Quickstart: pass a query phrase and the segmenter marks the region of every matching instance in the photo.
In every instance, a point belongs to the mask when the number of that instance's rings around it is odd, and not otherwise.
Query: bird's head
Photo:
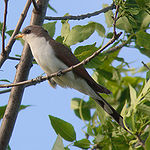
[[[16,35],[15,38],[18,39],[16,38],[21,38],[28,43],[30,43],[31,40],[34,40],[38,37],[45,37],[47,41],[49,38],[50,38],[47,31],[42,27],[37,25],[31,25],[29,26],[28,26],[22,30],[22,32]]]

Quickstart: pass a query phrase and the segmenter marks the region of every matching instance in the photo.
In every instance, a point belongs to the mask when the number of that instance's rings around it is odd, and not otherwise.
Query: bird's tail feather
[[[97,98],[93,98],[108,114],[123,128],[127,131],[129,132],[125,126],[123,122],[123,118],[112,106],[108,103],[107,102],[104,98],[97,93],[95,93],[99,96]]]

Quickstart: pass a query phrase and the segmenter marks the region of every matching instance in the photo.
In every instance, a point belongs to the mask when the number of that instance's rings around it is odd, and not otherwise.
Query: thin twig
[[[12,60],[16,60],[20,61],[20,58],[8,56],[8,59]],[[32,63],[34,64],[37,64],[35,59],[34,58]]]
[[[0,150],[6,150],[12,134],[17,117],[19,110],[21,104],[22,98],[24,91],[25,86],[21,86],[19,87],[13,87],[10,94],[9,99],[3,118],[0,129]],[[29,48],[29,44],[28,46],[26,42],[24,45],[24,48],[22,54],[22,62],[21,60],[17,68],[16,73],[14,80],[14,83],[27,80],[29,72],[31,68],[32,62],[32,57],[33,57]],[[30,24],[32,25],[34,24],[38,25],[42,25],[44,20],[44,16],[45,16],[48,4],[48,0],[38,0],[40,9],[41,10],[39,13],[35,13],[33,10],[32,12]]]
[[[31,4],[31,0],[28,0],[26,4],[22,13],[21,14],[18,22],[15,29],[14,30],[14,31],[8,42],[6,47],[5,48],[5,54],[7,55],[0,55],[0,69],[1,67],[9,55],[9,54],[11,51],[11,49],[15,41],[14,37],[19,31],[22,25],[27,14],[29,8]]]
[[[33,5],[36,11],[39,11],[39,7],[36,2],[35,0],[32,0]]]
[[[94,144],[90,150],[95,150],[99,148],[101,148],[97,145],[99,144]]]
[[[116,9],[115,14],[113,18],[113,22],[114,20],[113,25],[113,34],[116,35],[116,22],[118,19],[119,6],[118,4],[116,7]]]
[[[102,9],[98,11],[96,11],[92,13],[85,14],[76,16],[71,16],[57,17],[51,17],[47,16],[46,15],[45,20],[82,20],[86,18],[89,18],[93,16],[99,15],[99,14],[107,12],[107,11],[115,9],[115,5],[113,4],[109,6]]]
[[[143,61],[141,62],[144,66],[145,67],[149,70],[150,70],[150,69]]]
[[[145,149],[145,142],[141,139],[140,134],[136,134],[136,136],[138,140],[140,145]]]
[[[130,34],[130,36],[127,40],[122,42],[123,43],[119,45],[111,48],[105,51],[104,53],[111,53],[117,51],[117,50],[122,48],[124,46],[129,43],[131,39],[134,35],[133,33],[131,36]]]
[[[4,0],[5,4],[4,17],[3,25],[2,30],[2,51],[1,55],[5,55],[6,54],[5,49],[5,34],[6,26],[6,22],[7,12],[8,0]]]
[[[8,89],[0,91],[0,95],[1,94],[7,93],[11,91],[11,89]]]
[[[8,56],[8,59],[12,60],[16,60],[20,61],[20,58]]]
[[[10,89],[8,89],[0,91],[0,94],[4,94],[10,92],[11,91],[11,87]],[[28,84],[25,86],[26,88],[33,85],[36,85],[36,83],[31,83],[29,84]]]

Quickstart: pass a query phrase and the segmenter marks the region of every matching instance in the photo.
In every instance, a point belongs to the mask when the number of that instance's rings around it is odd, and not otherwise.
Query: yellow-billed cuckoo
[[[21,38],[30,45],[31,50],[34,57],[37,62],[48,76],[54,73],[79,63],[79,61],[69,49],[69,48],[62,44],[57,42],[50,37],[47,31],[40,26],[34,25],[30,25],[23,29],[22,33],[18,34],[15,38]],[[66,87],[73,88],[93,98],[110,116],[121,126],[126,130],[126,129],[123,123],[123,118],[121,115],[117,113],[115,109],[104,100],[99,94],[100,93],[104,93],[108,94],[112,93],[109,90],[95,82],[85,69],[83,65],[80,66],[65,74],[61,76],[53,77],[49,82],[52,87],[56,87],[57,84],[64,88]]]

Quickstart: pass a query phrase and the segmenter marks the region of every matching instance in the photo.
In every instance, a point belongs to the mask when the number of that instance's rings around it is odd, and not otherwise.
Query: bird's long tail
[[[130,133],[129,130],[128,131],[124,124],[123,122],[123,118],[112,106],[108,103],[107,102],[104,98],[97,93],[96,93],[98,97],[94,98],[93,99],[107,112],[118,124],[128,132]]]

